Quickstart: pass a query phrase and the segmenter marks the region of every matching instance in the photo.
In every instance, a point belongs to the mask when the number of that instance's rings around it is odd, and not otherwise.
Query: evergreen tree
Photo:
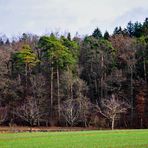
[[[148,36],[148,18],[146,18],[143,24],[143,32],[145,36]]]
[[[134,34],[134,24],[130,21],[127,25],[127,31],[130,37],[132,37]]]
[[[61,112],[61,106],[60,89],[60,71],[69,70],[75,63],[75,59],[73,55],[67,47],[62,44],[61,40],[57,38],[52,34],[50,37],[46,36],[41,37],[38,44],[39,46],[42,50],[42,58],[45,63],[47,63],[48,68],[50,68],[50,115],[51,123],[53,120],[53,116],[54,98],[54,94],[56,94],[58,107],[58,111],[59,121],[61,116],[60,110]],[[57,86],[56,93],[55,93],[54,86],[54,73],[56,73],[56,78]],[[67,40],[70,42],[68,39]]]
[[[37,58],[37,56],[30,47],[29,45],[24,45],[21,50],[17,52],[12,55],[12,59],[14,66],[14,68],[17,70],[14,72],[21,72],[21,74],[24,74],[24,72],[27,76],[29,69],[30,71],[32,67],[36,66],[36,64],[40,61]]]
[[[0,38],[0,46],[4,45],[4,42],[1,36]]]
[[[107,30],[104,34],[104,39],[108,40],[110,36]]]
[[[67,38],[70,42],[71,40],[71,35],[72,34],[68,33]]]
[[[141,37],[143,35],[142,24],[138,22],[137,21],[134,25],[134,36],[137,37]]]
[[[10,42],[8,38],[5,43],[6,45],[10,45]]]
[[[91,36],[85,38],[83,44],[81,48],[81,55],[80,59],[81,67],[83,67],[82,73],[81,77],[86,81],[89,87],[90,92],[89,93],[89,97],[94,101],[96,101],[96,99],[101,99],[104,97],[105,93],[104,85],[106,76],[107,76],[108,70],[109,72],[112,68],[113,64],[113,58],[114,50],[110,42],[106,40],[102,39],[99,40]]]
[[[72,54],[75,59],[78,59],[79,53],[79,47],[76,41],[70,40],[69,39],[64,37],[65,36],[61,36],[60,40],[63,45],[68,48],[68,49]],[[70,36],[69,35],[69,37],[70,37]]]
[[[123,34],[123,32],[121,26],[117,27],[116,26],[113,32],[113,35],[118,35],[116,34],[120,35],[118,34]]]
[[[102,34],[99,28],[96,28],[93,33],[92,36],[97,39],[102,38]]]

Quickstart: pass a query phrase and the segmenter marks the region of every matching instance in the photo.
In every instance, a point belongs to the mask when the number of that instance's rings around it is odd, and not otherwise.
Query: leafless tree
[[[23,120],[29,123],[30,125],[30,131],[32,131],[32,126],[37,124],[37,120],[38,122],[43,115],[44,114],[40,112],[39,107],[35,99],[31,97],[29,98],[28,98],[24,104],[17,108],[14,112],[15,115],[19,117]]]
[[[75,78],[77,79],[74,79],[73,85],[73,89],[75,100],[76,102],[77,100],[80,116],[80,122],[84,122],[83,123],[86,128],[87,124],[88,117],[90,114],[91,103],[88,97],[86,97],[88,90],[88,88],[85,82],[79,78]]]
[[[99,108],[101,107],[97,107],[100,113],[105,117],[111,121],[111,127],[113,131],[114,128],[116,119],[117,120],[119,120],[121,114],[126,113],[128,109],[130,106],[129,104],[124,101],[120,101],[117,97],[115,99],[115,95],[111,95],[113,96],[109,99],[102,100],[102,109]]]
[[[66,121],[66,125],[67,123],[71,126],[73,126],[78,122],[80,114],[79,115],[78,102],[74,101],[76,100],[70,99],[65,101],[64,101],[61,106],[61,112],[63,117]]]
[[[7,107],[0,107],[0,124],[1,124],[6,120],[7,116]]]
[[[30,76],[31,88],[32,97],[35,98],[36,103],[40,111],[40,112],[44,113],[49,113],[49,100],[46,98],[48,98],[48,94],[47,89],[48,89],[46,84],[46,80],[43,76],[42,74],[35,74],[37,75],[32,75]],[[40,124],[43,120],[47,122],[46,123],[48,122],[49,118],[48,116],[47,118],[47,114],[43,117],[42,116],[42,121],[40,119],[38,122],[38,127]]]
[[[90,116],[91,112],[90,111],[92,107],[92,103],[90,102],[89,98],[82,96],[81,98],[77,98],[78,103],[79,107],[79,119],[84,125],[86,128],[88,125],[88,117]]]

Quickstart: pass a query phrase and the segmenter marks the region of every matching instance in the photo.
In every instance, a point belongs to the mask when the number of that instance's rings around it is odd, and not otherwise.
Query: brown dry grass
[[[52,132],[56,131],[54,132],[59,131],[59,132],[62,131],[85,131],[92,130],[96,130],[97,128],[90,127],[86,128],[82,127],[32,127],[32,132]],[[0,133],[7,133],[22,132],[28,132],[30,131],[30,127],[26,126],[16,126],[12,127],[6,126],[0,126]]]

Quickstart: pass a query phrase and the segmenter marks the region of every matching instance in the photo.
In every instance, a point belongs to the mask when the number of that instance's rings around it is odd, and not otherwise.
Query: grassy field
[[[117,130],[113,131],[92,131],[72,132],[48,132],[24,133],[4,134],[0,134],[0,148],[148,148],[148,130]]]

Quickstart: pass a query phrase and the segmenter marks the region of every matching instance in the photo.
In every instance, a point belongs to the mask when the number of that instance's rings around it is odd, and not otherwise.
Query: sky
[[[5,34],[9,37],[22,34],[23,32],[28,33],[32,33],[40,35],[46,34],[52,32],[60,32],[62,33],[71,32],[73,36],[77,31],[81,35],[91,34],[97,26],[101,29],[102,32],[108,30],[111,34],[116,26],[120,26],[125,27],[129,21],[134,21],[132,22],[138,21],[143,22],[148,15],[148,0],[0,0],[0,34]]]

